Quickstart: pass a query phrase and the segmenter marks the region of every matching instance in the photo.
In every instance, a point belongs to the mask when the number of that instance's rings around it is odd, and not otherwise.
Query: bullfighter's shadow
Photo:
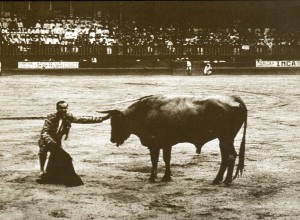
[[[76,174],[72,161],[72,157],[64,150],[61,148],[56,148],[55,151],[52,151],[49,157],[48,163],[46,169],[46,173],[42,176],[41,181],[38,181],[39,183],[44,184],[59,184],[69,186],[67,187],[79,186],[84,184],[80,177]]]

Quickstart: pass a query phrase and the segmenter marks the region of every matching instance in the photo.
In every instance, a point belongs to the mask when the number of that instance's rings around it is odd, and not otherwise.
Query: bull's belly
[[[207,133],[197,134],[190,134],[182,135],[174,134],[156,135],[152,135],[140,137],[141,144],[144,146],[149,147],[158,147],[162,148],[168,146],[172,146],[181,143],[190,143],[195,145],[196,146],[201,146],[210,141],[218,137],[217,136],[216,134],[212,132],[205,132]]]

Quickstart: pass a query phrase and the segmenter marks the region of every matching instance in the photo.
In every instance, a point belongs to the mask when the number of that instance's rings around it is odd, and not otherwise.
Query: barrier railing
[[[287,56],[300,57],[300,45],[293,46],[289,45],[274,46],[270,48],[266,46],[252,46],[244,48],[244,47],[236,45],[206,45],[202,46],[198,45],[191,45],[169,46],[162,45],[148,46],[123,46],[115,45],[111,46],[95,45],[31,45],[33,44],[25,45],[6,45],[2,44],[0,47],[0,56],[41,56],[70,55],[93,56],[151,56],[155,55],[166,56],[241,56],[248,55],[259,56]]]

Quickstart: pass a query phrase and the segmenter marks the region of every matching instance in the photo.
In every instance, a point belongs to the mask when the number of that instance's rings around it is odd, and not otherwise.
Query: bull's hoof
[[[171,181],[171,177],[169,176],[163,176],[162,180],[160,181],[165,182],[170,182]]]
[[[232,181],[228,181],[226,180],[221,184],[226,187],[231,186],[229,185],[233,182]]]
[[[228,187],[232,184],[228,183],[224,183],[224,182],[219,186],[224,187]]]
[[[214,179],[212,183],[212,185],[218,185],[222,184],[222,180]]]
[[[37,181],[36,182],[40,184],[46,184],[47,182],[46,178],[39,178],[35,180]]]
[[[150,177],[149,179],[148,179],[150,183],[156,183],[157,182],[157,178]]]
[[[196,152],[197,154],[201,154],[201,149],[198,149],[197,147]]]

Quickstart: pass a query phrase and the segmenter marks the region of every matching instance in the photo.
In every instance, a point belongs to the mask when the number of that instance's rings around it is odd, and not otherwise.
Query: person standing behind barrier
[[[192,64],[190,60],[188,58],[186,64],[187,71],[187,75],[191,75],[192,71]]]
[[[212,68],[210,63],[207,63],[205,67],[204,66],[204,70],[203,74],[206,75],[211,75],[212,73]]]

